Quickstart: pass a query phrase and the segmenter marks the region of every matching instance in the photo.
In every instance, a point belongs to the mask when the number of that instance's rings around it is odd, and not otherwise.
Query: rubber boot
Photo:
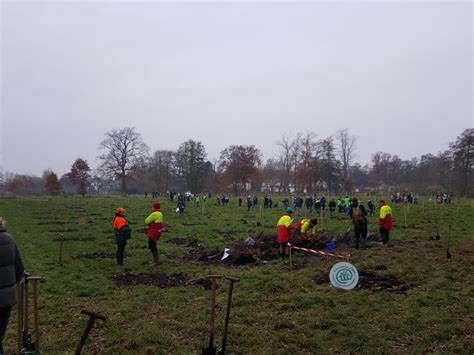
[[[152,251],[153,261],[156,267],[159,263],[159,260],[158,251]]]

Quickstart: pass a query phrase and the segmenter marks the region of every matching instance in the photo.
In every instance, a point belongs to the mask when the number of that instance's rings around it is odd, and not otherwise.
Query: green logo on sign
[[[353,274],[351,270],[346,268],[344,268],[337,271],[335,276],[338,282],[342,284],[343,285],[349,284],[353,279]]]
[[[340,262],[335,265],[331,268],[330,275],[330,280],[333,286],[344,289],[349,290],[353,288],[357,285],[358,281],[358,272],[356,268],[352,264],[345,262]]]

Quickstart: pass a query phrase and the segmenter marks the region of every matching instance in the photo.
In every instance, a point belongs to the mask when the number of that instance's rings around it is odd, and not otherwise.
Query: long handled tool
[[[81,313],[89,316],[89,320],[85,330],[81,338],[77,348],[75,352],[75,355],[80,355],[82,351],[82,349],[86,341],[88,335],[91,330],[94,323],[96,319],[101,319],[99,320],[106,321],[106,317],[102,315],[90,311],[84,310],[82,310]]]
[[[212,285],[211,298],[211,302],[210,325],[210,331],[209,346],[202,349],[202,355],[216,355],[216,348],[214,345],[214,334],[215,312],[215,303],[216,297],[217,279],[222,278],[222,275],[209,275],[205,278],[211,279]]]
[[[227,280],[229,280],[229,286],[227,304],[225,323],[224,327],[224,331],[221,348],[220,353],[220,355],[224,355],[225,353],[226,344],[227,340],[228,326],[230,318],[230,313],[232,301],[232,298],[233,286],[235,282],[239,282],[239,279],[231,277],[226,277]]]
[[[452,226],[450,225],[449,224],[448,240],[448,244],[446,254],[446,258],[447,256],[448,261],[451,261],[451,254],[449,248],[450,250],[450,244],[451,230]]]
[[[25,277],[17,284],[18,306],[18,352],[24,354],[40,354],[40,339],[39,326],[38,303],[38,297],[37,282],[44,279],[42,277],[30,276],[30,274],[25,273]],[[32,283],[33,295],[33,312],[34,334],[34,341],[32,341],[32,336],[29,329],[29,295],[28,286],[30,282]]]

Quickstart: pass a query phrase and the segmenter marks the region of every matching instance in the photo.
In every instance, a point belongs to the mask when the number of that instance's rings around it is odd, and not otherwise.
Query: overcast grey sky
[[[204,142],[211,160],[230,144],[255,144],[269,158],[278,152],[276,142],[284,132],[292,134],[310,129],[322,139],[345,127],[358,137],[358,161],[366,163],[375,151],[385,151],[406,158],[442,150],[464,129],[473,126],[473,6],[470,1],[418,2],[405,1],[257,2],[101,2],[79,1],[33,2],[1,1],[1,148],[4,171],[39,174],[48,167],[60,175],[67,172],[77,157],[82,157],[95,167],[98,145],[108,129],[134,126],[152,150],[177,148],[179,144],[190,138]]]

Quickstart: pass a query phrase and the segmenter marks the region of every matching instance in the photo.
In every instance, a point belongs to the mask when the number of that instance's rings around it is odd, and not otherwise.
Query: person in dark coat
[[[354,226],[355,238],[355,245],[356,249],[359,249],[360,238],[365,241],[367,236],[367,212],[363,205],[359,203],[357,198],[353,198],[349,211],[349,216],[352,220]]]
[[[22,279],[24,272],[24,265],[18,248],[13,238],[10,234],[6,233],[5,224],[2,218],[0,216],[0,354],[4,354],[3,343],[12,308],[17,303],[16,294],[16,284]]]
[[[331,221],[334,217],[336,208],[336,203],[334,199],[331,199],[329,203],[330,217]]]
[[[368,200],[368,207],[369,211],[368,212],[371,217],[375,216],[374,215],[375,209],[375,207],[372,201],[370,200]]]

